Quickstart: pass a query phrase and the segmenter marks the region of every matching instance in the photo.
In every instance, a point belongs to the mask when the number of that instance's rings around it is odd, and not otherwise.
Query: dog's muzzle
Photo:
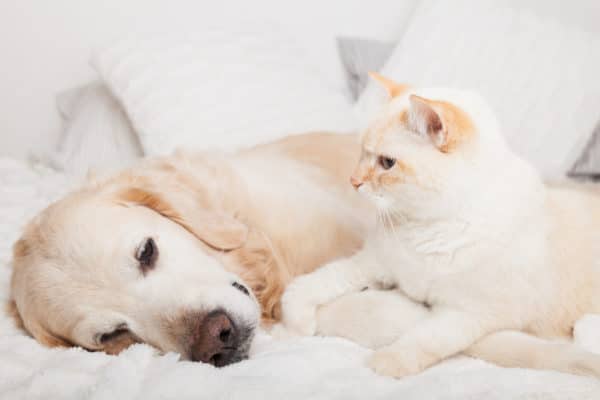
[[[236,325],[231,317],[224,311],[219,310],[210,313],[201,321],[194,341],[191,348],[191,361],[198,361],[211,364],[217,367],[222,367],[242,360],[247,358],[249,343],[253,335],[253,329],[245,326]]]

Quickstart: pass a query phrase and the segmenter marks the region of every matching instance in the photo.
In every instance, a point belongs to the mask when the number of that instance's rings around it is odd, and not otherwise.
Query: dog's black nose
[[[229,364],[234,361],[237,349],[238,333],[234,324],[227,314],[222,311],[216,311],[209,314],[202,320],[197,333],[197,337],[192,347],[192,352],[191,357],[193,361],[199,361],[211,364],[217,367],[221,367]]]

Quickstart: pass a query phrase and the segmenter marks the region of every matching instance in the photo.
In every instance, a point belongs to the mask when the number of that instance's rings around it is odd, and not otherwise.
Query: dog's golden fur
[[[14,270],[12,282],[12,295],[17,300],[14,315],[20,316],[29,332],[41,342],[49,346],[65,346],[79,343],[70,330],[51,326],[54,320],[62,320],[62,326],[71,325],[68,305],[53,306],[40,294],[33,296],[27,292],[40,289],[43,284],[34,285],[27,277],[46,274],[36,264],[51,253],[62,263],[66,263],[59,247],[66,238],[60,238],[63,220],[69,218],[69,210],[87,202],[105,199],[119,205],[133,204],[145,207],[178,224],[196,237],[204,252],[217,259],[228,270],[239,276],[249,285],[260,304],[262,319],[267,325],[279,318],[279,301],[285,285],[295,276],[311,271],[331,259],[350,255],[361,246],[364,228],[355,216],[366,215],[369,206],[349,188],[347,172],[359,157],[359,146],[354,136],[316,133],[289,137],[279,141],[245,150],[230,158],[205,154],[177,154],[173,156],[146,161],[139,166],[103,180],[98,180],[52,205],[28,225],[23,236],[14,246]],[[303,215],[299,215],[301,203],[286,213],[286,197],[294,193],[275,196],[255,190],[254,178],[242,177],[238,172],[261,162],[273,163],[275,180],[306,179],[308,183],[304,190],[322,191],[314,196],[334,194],[341,202],[349,205],[348,212],[341,214],[332,207],[306,209]],[[356,211],[353,219],[346,219]],[[289,186],[297,185],[290,180]]]

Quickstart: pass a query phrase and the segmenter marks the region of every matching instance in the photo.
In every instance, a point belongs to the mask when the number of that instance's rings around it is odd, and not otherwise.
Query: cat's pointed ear
[[[439,150],[445,153],[451,152],[456,146],[462,142],[473,133],[473,126],[468,116],[459,108],[448,102],[431,100],[412,94],[409,98],[410,107],[409,116],[409,123],[412,129],[416,130],[421,135],[428,136]]]
[[[368,73],[370,77],[383,87],[387,92],[389,97],[392,98],[399,96],[407,92],[410,86],[406,85],[397,83],[392,80],[385,77],[375,72],[370,72]]]

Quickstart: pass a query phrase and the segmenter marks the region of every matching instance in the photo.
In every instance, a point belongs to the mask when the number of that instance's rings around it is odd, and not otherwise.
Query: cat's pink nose
[[[352,185],[355,189],[358,189],[363,183],[364,182],[360,179],[355,177],[356,176],[351,176],[350,181]]]

